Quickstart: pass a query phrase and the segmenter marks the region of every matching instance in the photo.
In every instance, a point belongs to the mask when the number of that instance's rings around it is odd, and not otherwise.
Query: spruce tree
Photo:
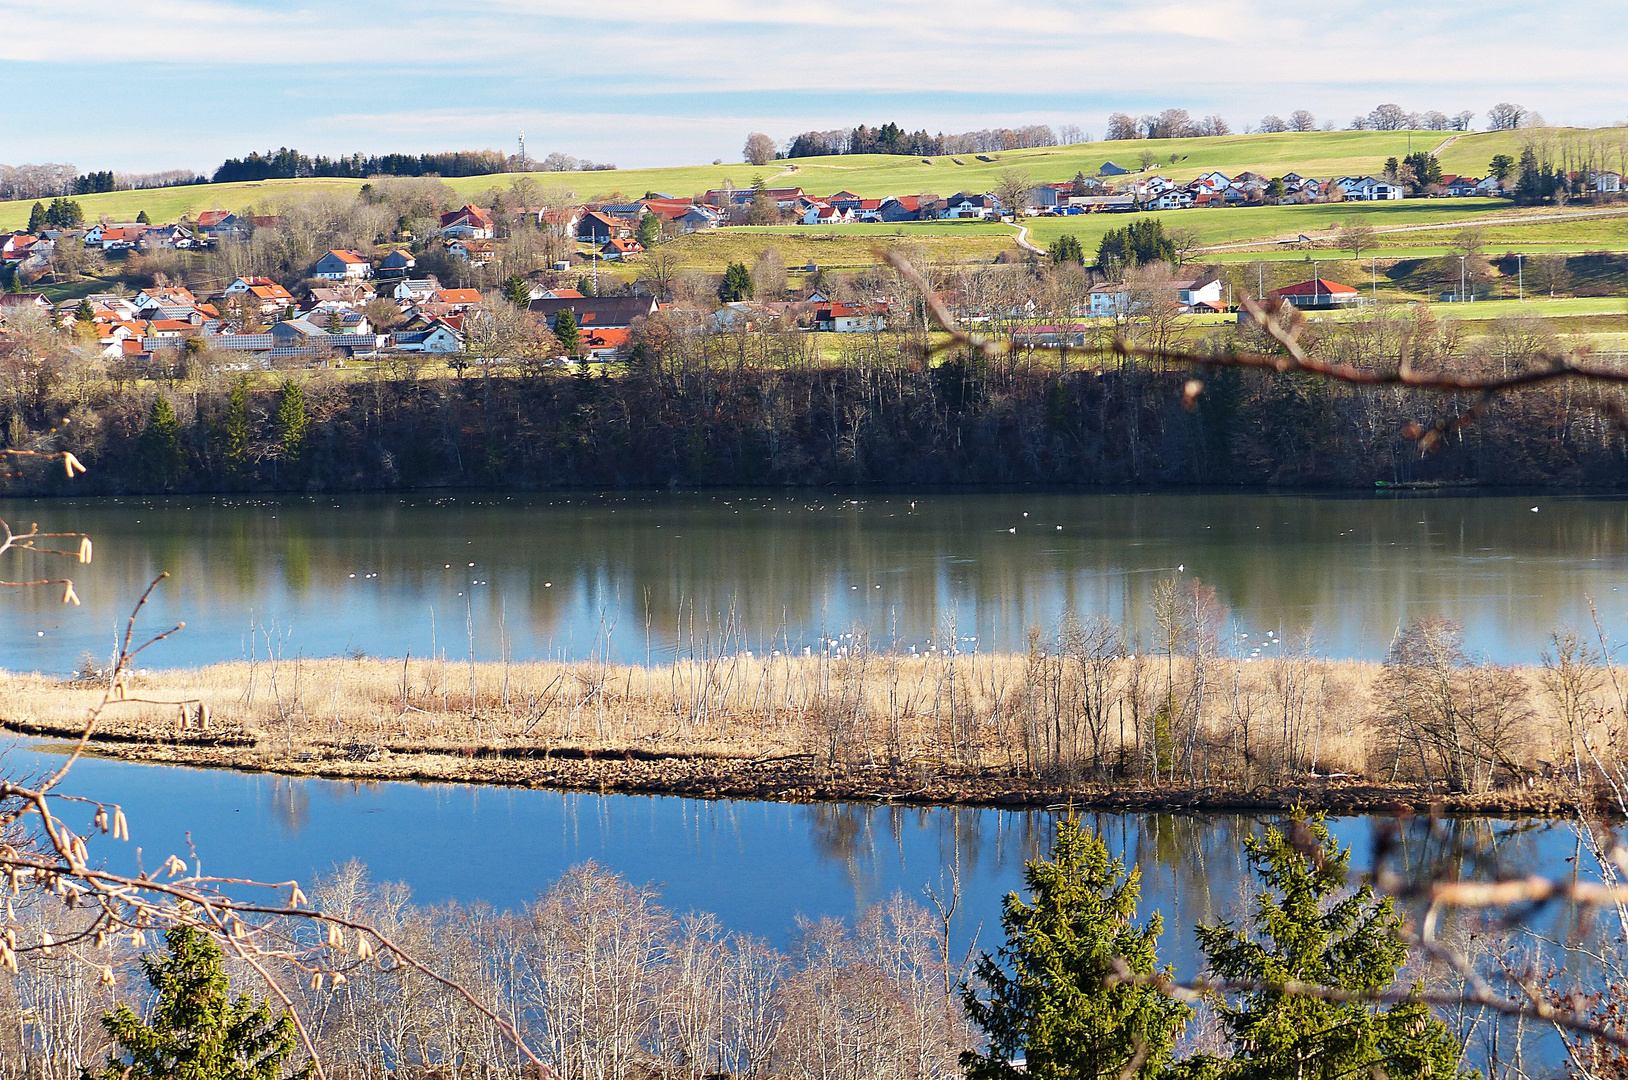
[[[48,227],[46,211],[42,202],[36,201],[31,209],[26,230],[31,234],[37,234]]]
[[[742,262],[730,262],[727,267],[717,294],[723,302],[728,303],[752,298],[753,289],[750,271]]]
[[[1054,264],[1062,264],[1072,262],[1078,264],[1083,263],[1084,256],[1082,247],[1077,237],[1073,234],[1065,234],[1060,236],[1051,244],[1049,254]]]
[[[517,273],[509,276],[504,283],[504,295],[507,300],[518,307],[524,308],[529,305],[531,297],[530,285],[523,276]]]
[[[233,388],[229,399],[223,434],[223,455],[228,473],[235,477],[242,477],[248,471],[252,433],[249,411],[247,382],[240,379]]]
[[[641,217],[635,236],[639,244],[648,249],[657,245],[661,238],[661,219],[655,214],[647,210]]]
[[[150,224],[150,218],[145,210],[141,210],[138,214],[136,220],[136,224]]]
[[[291,379],[283,383],[275,418],[275,430],[283,459],[291,465],[298,463],[302,457],[309,422],[302,388]]]
[[[985,952],[975,966],[976,975],[987,987],[987,997],[969,987],[962,992],[969,1017],[987,1035],[988,1051],[962,1054],[968,1080],[1099,1080],[1119,1077],[1135,1055],[1139,1041],[1148,1048],[1143,1069],[1154,1074],[1169,1066],[1174,1040],[1192,1012],[1147,985],[1103,986],[1117,957],[1139,974],[1154,974],[1157,964],[1156,944],[1163,922],[1156,913],[1143,926],[1136,923],[1140,873],[1111,858],[1104,844],[1072,818],[1060,821],[1049,861],[1029,861],[1024,872],[1030,901],[1011,893],[1003,903],[1002,923],[1007,940],[994,957]],[[1012,1063],[1019,1056],[1027,1060],[1021,1068]]]
[[[557,314],[554,329],[555,336],[565,350],[567,355],[574,355],[580,344],[580,337],[574,315],[570,308],[562,308]]]
[[[140,481],[146,485],[166,486],[178,478],[186,467],[186,450],[182,443],[180,424],[171,404],[163,394],[156,394],[150,409],[147,423],[137,442],[137,474]]]
[[[220,948],[206,934],[188,927],[175,927],[165,935],[170,955],[164,958],[144,957],[140,965],[157,996],[150,1022],[144,1022],[123,1002],[102,1017],[102,1026],[118,1046],[100,1070],[82,1069],[82,1080],[278,1080],[297,1047],[296,1027],[287,1013],[273,1022],[268,1002],[256,1003],[245,993],[232,1000]],[[290,1080],[307,1080],[313,1071],[311,1062],[290,1074]]]
[[[1407,959],[1407,947],[1397,934],[1402,924],[1391,898],[1377,900],[1368,884],[1346,891],[1350,851],[1338,849],[1321,815],[1311,818],[1296,808],[1287,830],[1272,827],[1245,842],[1247,856],[1267,889],[1256,897],[1254,915],[1244,929],[1225,922],[1198,928],[1199,941],[1214,975],[1233,982],[1277,984],[1296,981],[1359,992],[1378,992],[1390,986]],[[1383,1075],[1392,1080],[1445,1080],[1476,1075],[1462,1070],[1459,1047],[1446,1027],[1422,1002],[1411,998],[1385,1007],[1362,1002],[1333,1002],[1306,995],[1262,989],[1218,1006],[1219,1015],[1234,1037],[1234,1057],[1211,1065],[1234,1080],[1344,1080]]]

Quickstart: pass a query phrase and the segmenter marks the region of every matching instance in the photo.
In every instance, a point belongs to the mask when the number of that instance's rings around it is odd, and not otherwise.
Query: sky
[[[1185,108],[1196,117],[1219,112],[1236,129],[1303,107],[1342,126],[1382,102],[1478,116],[1499,101],[1521,102],[1554,123],[1599,126],[1628,120],[1622,67],[1628,36],[1620,0],[1576,0],[1565,5],[1501,0],[1374,1],[1349,5],[1243,0],[1211,5],[1140,0],[665,0],[490,0],[471,7],[419,0],[26,0],[0,0],[0,58],[7,62],[10,108],[0,112],[0,163],[66,161],[88,170],[213,169],[223,158],[285,145],[310,153],[389,152],[495,148],[512,153],[522,129],[532,158],[555,151],[629,167],[739,160],[746,134],[761,130],[782,141],[803,130],[885,123],[948,132],[1036,123],[1075,124],[1100,137],[1109,113]]]

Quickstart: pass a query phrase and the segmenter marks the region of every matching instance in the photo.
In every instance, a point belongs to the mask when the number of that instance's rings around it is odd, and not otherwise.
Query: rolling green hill
[[[926,159],[878,155],[798,159],[757,167],[740,163],[581,173],[528,173],[544,186],[569,190],[576,199],[591,200],[619,194],[632,198],[653,190],[684,197],[728,183],[744,188],[759,179],[824,195],[845,187],[867,197],[928,192],[947,195],[963,190],[989,190],[1007,168],[1023,170],[1034,182],[1066,181],[1080,171],[1093,176],[1106,160],[1135,170],[1144,152],[1156,158],[1155,170],[1180,181],[1214,168],[1231,174],[1248,170],[1275,176],[1290,171],[1318,177],[1377,172],[1387,157],[1404,155],[1411,149],[1438,149],[1445,172],[1481,175],[1495,153],[1518,155],[1526,141],[1595,147],[1597,156],[1619,170],[1628,156],[1628,129],[1543,129],[1532,131],[1474,133],[1456,136],[1440,132],[1329,132],[1262,134],[1176,140],[1101,142],[988,154]],[[313,192],[348,193],[360,188],[360,180],[309,179],[118,192],[78,197],[89,219],[130,220],[143,209],[155,223],[214,208],[237,210],[275,204]],[[453,178],[446,182],[460,194],[473,197],[493,187],[507,187],[517,174]],[[25,225],[31,201],[0,203],[0,230]]]

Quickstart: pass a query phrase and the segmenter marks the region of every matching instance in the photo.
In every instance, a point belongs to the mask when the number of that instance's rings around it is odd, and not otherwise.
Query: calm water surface
[[[122,803],[131,821],[131,844],[96,843],[115,866],[156,868],[172,853],[200,858],[205,872],[306,882],[353,858],[365,862],[376,880],[405,881],[420,903],[479,902],[514,910],[531,901],[569,867],[591,858],[639,883],[657,884],[669,909],[714,911],[728,927],[787,944],[799,915],[849,917],[897,892],[925,903],[927,887],[948,896],[953,868],[959,869],[963,897],[955,931],[965,940],[996,941],[1001,896],[1022,886],[1022,864],[1048,848],[1057,814],[1041,811],[697,800],[434,784],[361,784],[87,759],[75,766],[66,790]],[[1268,819],[1241,815],[1088,814],[1087,819],[1117,856],[1143,869],[1143,912],[1160,911],[1168,928],[1163,948],[1181,972],[1196,971],[1191,926],[1241,914],[1242,898],[1253,889],[1242,854],[1242,839]],[[1573,873],[1576,837],[1565,823],[1514,823],[1480,819],[1450,822],[1436,835],[1421,823],[1407,837],[1407,858],[1429,862],[1467,843],[1494,855],[1480,873]],[[1366,868],[1375,818],[1347,818],[1333,823],[1340,840],[1353,846],[1355,868]],[[17,746],[0,766],[31,773],[61,759]],[[1557,912],[1548,927],[1562,940],[1572,935],[1569,917]]]
[[[0,503],[0,517],[95,535],[97,560],[76,572],[85,606],[66,609],[42,593],[7,598],[22,614],[0,623],[0,667],[66,671],[84,655],[106,656],[133,597],[160,570],[172,575],[144,619],[149,626],[185,619],[187,631],[142,658],[150,666],[179,666],[266,653],[466,656],[532,658],[597,654],[641,661],[722,649],[806,649],[859,627],[877,642],[922,647],[952,626],[960,649],[1022,649],[1030,625],[1051,626],[1063,611],[1102,612],[1141,627],[1154,585],[1175,574],[1197,577],[1216,588],[1240,632],[1312,633],[1321,651],[1339,657],[1380,658],[1399,623],[1434,612],[1465,620],[1471,648],[1501,661],[1534,661],[1555,625],[1586,623],[1591,595],[1614,633],[1628,629],[1628,501],[1544,496],[1391,497],[1219,494],[871,494],[757,491],[695,494],[125,500],[49,500]]]

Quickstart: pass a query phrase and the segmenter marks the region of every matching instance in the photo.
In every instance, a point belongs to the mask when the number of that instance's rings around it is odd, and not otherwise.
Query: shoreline
[[[277,756],[272,746],[236,735],[184,737],[165,741],[129,731],[93,736],[86,755],[122,761],[351,782],[445,783],[608,794],[662,795],[696,799],[990,808],[1020,810],[1055,809],[1119,812],[1209,812],[1286,811],[1298,804],[1336,814],[1391,814],[1432,813],[1523,818],[1564,816],[1577,807],[1553,784],[1451,795],[1417,782],[1379,782],[1353,777],[1321,777],[1245,790],[1206,785],[1081,782],[1071,784],[997,774],[994,770],[907,775],[877,767],[816,768],[813,754],[778,755],[767,759],[711,753],[659,753],[631,748],[591,750],[561,745],[518,753],[471,747],[392,747],[361,744],[316,744],[292,757]],[[19,735],[77,741],[78,729],[0,719],[0,729]],[[1609,812],[1603,799],[1595,799],[1594,811]]]

